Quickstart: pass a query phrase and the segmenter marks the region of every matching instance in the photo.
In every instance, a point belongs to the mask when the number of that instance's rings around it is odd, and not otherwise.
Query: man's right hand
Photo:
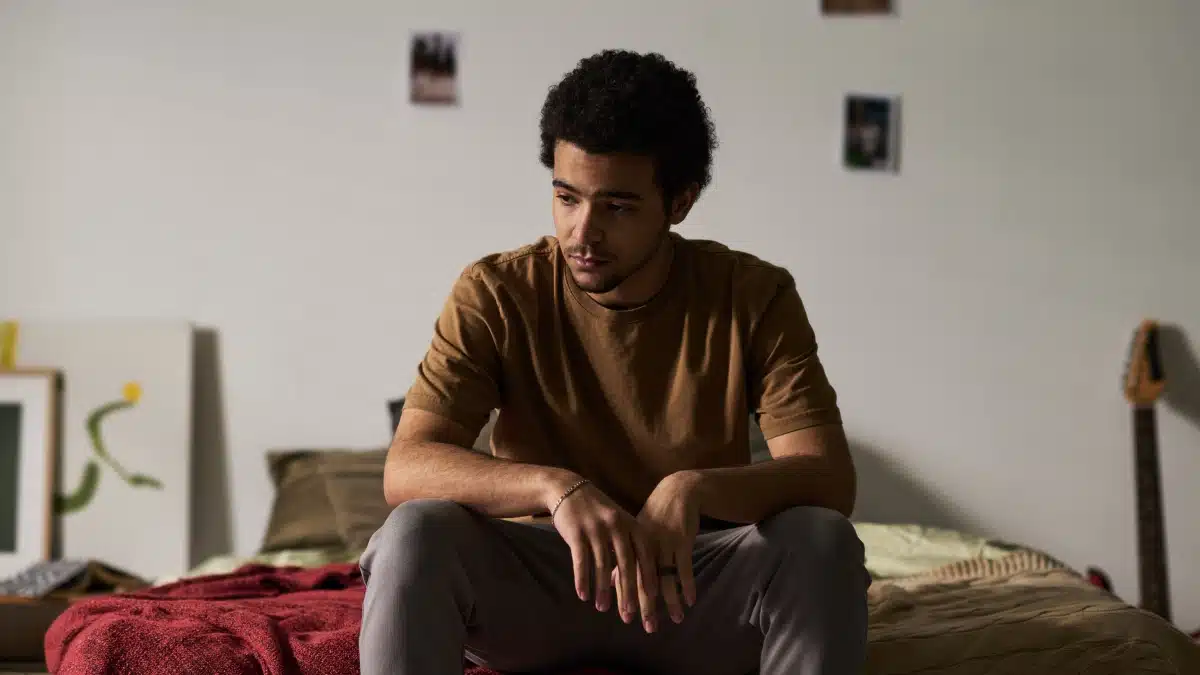
[[[617,579],[618,608],[622,619],[627,624],[651,611],[654,607],[640,607],[639,596],[653,603],[657,593],[657,574],[652,549],[636,518],[623,509],[597,487],[588,483],[571,493],[559,506],[553,517],[554,525],[571,549],[577,595],[584,601],[593,600],[598,611],[607,611],[612,594],[613,577]],[[550,511],[562,495],[575,481],[565,482],[558,481],[547,506]],[[648,574],[638,574],[638,568],[653,571]],[[640,591],[637,584],[647,584]]]

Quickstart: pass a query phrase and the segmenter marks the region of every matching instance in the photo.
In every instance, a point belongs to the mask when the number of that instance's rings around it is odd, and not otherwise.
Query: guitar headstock
[[[1159,326],[1154,320],[1144,320],[1139,326],[1133,337],[1123,379],[1124,397],[1132,404],[1138,406],[1146,406],[1154,404],[1162,394],[1165,386],[1165,376],[1159,349]]]

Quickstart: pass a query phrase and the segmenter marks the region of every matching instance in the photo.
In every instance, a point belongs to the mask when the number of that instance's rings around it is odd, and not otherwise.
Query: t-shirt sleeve
[[[457,280],[435,324],[432,341],[417,370],[417,375],[405,398],[405,406],[431,412],[453,420],[475,435],[483,427],[492,411],[500,405],[501,367],[499,336],[503,335],[501,313],[492,287],[472,268],[463,272]]]
[[[759,426],[767,439],[797,430],[820,425],[842,423],[836,394],[818,357],[815,335],[795,285],[789,280],[780,285],[764,312],[750,341],[750,405],[758,417]]]

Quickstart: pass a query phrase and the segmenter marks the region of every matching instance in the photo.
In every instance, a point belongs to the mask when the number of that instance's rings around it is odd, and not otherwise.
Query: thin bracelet
[[[550,517],[553,519],[558,509],[565,500],[574,492],[590,482],[588,479],[581,479],[565,491],[551,510]]]

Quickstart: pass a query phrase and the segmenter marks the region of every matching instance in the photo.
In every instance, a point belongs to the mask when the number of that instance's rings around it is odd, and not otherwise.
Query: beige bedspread
[[[1200,647],[1162,619],[1132,607],[1093,585],[1055,561],[1036,552],[1021,551],[1001,559],[962,561],[916,576],[875,581],[870,590],[869,675],[1053,675],[1072,673],[1127,675],[1137,673],[1183,675],[1200,674]]]

